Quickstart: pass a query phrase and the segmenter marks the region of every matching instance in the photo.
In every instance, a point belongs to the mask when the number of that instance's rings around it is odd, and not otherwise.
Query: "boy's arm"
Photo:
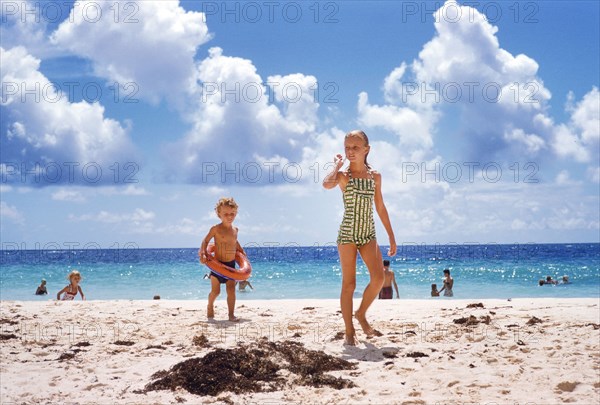
[[[236,251],[240,251],[244,256],[247,256],[246,252],[244,250],[240,244],[239,241],[236,240]]]
[[[215,230],[215,226],[212,226],[208,233],[203,240],[201,246],[198,251],[198,255],[201,263],[206,263],[208,255],[207,248],[208,244],[210,241],[214,236],[216,232]]]
[[[387,233],[389,238],[390,248],[388,254],[390,256],[395,256],[397,248],[394,234],[389,217],[388,212],[383,199],[381,188],[382,181],[380,173],[375,173],[375,179],[376,183],[374,201],[376,210],[381,221]]]
[[[247,282],[249,287],[253,290],[253,287],[250,282]]]

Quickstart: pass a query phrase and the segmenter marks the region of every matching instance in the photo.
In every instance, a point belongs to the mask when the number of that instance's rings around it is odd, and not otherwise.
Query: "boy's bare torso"
[[[227,226],[223,224],[215,225],[215,232],[214,236],[215,246],[215,258],[222,262],[229,262],[235,260],[237,242],[238,228],[231,226]]]

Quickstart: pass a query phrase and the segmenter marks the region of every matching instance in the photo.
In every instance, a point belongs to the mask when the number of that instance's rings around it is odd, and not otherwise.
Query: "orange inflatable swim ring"
[[[252,271],[252,267],[247,257],[239,251],[236,251],[235,260],[239,267],[240,268],[232,268],[222,263],[214,258],[215,247],[213,243],[207,246],[207,251],[209,255],[205,264],[215,273],[227,279],[238,281],[247,280],[250,276]]]

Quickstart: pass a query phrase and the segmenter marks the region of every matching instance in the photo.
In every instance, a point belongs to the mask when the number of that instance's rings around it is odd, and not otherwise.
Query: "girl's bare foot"
[[[364,314],[360,314],[358,311],[354,313],[355,317],[359,322],[363,331],[367,336],[367,338],[377,337],[382,336],[382,333],[371,327],[366,318]]]
[[[237,317],[233,315],[229,315],[229,321],[232,322],[239,322],[240,320],[240,318],[237,318]]]
[[[360,343],[356,337],[357,336],[353,333],[354,334],[345,334],[344,345],[351,346],[356,346]]]
[[[214,319],[214,307],[212,306],[207,306],[207,318],[210,319]]]

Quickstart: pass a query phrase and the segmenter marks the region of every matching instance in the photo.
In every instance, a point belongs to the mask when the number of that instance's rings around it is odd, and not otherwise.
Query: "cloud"
[[[358,99],[358,120],[359,124],[367,128],[382,128],[395,134],[398,135],[400,145],[408,147],[412,150],[417,149],[429,149],[433,146],[432,129],[438,118],[432,112],[418,111],[412,108],[390,105],[378,106],[369,104],[368,100],[368,96],[366,92],[360,92]]]
[[[191,219],[187,218],[181,218],[178,222],[174,224],[170,224],[153,228],[152,231],[154,233],[164,235],[187,235],[198,236],[198,230],[201,229],[201,224]]]
[[[582,190],[581,184],[572,182],[532,186],[524,183],[503,183],[501,187],[496,184],[482,182],[474,184],[457,184],[437,199],[433,198],[416,190],[418,202],[414,202],[411,195],[397,194],[388,206],[395,231],[397,241],[416,241],[423,240],[440,243],[474,241],[481,243],[497,243],[542,241],[550,242],[571,231],[576,235],[593,236],[594,231],[600,229],[600,225],[597,207],[599,202],[597,197],[589,198]],[[513,231],[530,231],[516,234]],[[377,236],[385,238],[385,234]]]
[[[487,21],[484,15],[473,8],[459,5],[453,0],[448,0],[434,13],[436,33],[434,37],[422,47],[418,58],[409,64],[403,62],[384,79],[383,89],[387,105],[369,106],[367,93],[359,95],[359,121],[367,127],[381,128],[399,135],[402,144],[414,150],[420,149],[426,151],[433,148],[436,141],[436,132],[442,113],[459,114],[460,130],[453,133],[462,135],[456,141],[464,144],[463,153],[466,158],[490,159],[497,156],[516,156],[537,157],[546,147],[552,131],[548,128],[538,125],[535,117],[541,114],[544,118],[547,103],[551,95],[537,75],[538,67],[536,61],[524,54],[514,55],[501,47],[496,36],[498,29]]]
[[[69,102],[65,94],[57,91],[46,77],[39,71],[40,61],[32,56],[21,46],[6,50],[0,47],[2,97],[1,106],[5,131],[0,136],[3,146],[0,156],[5,171],[10,170],[11,175],[7,176],[8,182],[21,182],[36,186],[54,184],[79,183],[92,186],[110,183],[113,179],[109,167],[116,162],[137,161],[136,153],[126,129],[118,122],[104,116],[104,107],[97,103],[90,104],[84,101],[73,103]],[[24,89],[37,89],[36,94],[26,94]]]
[[[399,143],[382,143],[374,156],[389,155],[384,158],[384,167],[397,179],[406,173],[400,165],[418,164],[429,167],[438,163],[444,164],[446,156],[433,156],[434,151],[456,143],[453,159],[458,158],[466,162],[498,162],[505,171],[517,160],[535,162],[536,167],[554,165],[550,152],[561,158],[588,164],[587,177],[593,182],[599,182],[600,124],[600,105],[598,89],[594,87],[577,102],[571,92],[568,97],[567,112],[571,115],[568,123],[555,123],[549,112],[550,93],[538,75],[539,65],[535,60],[524,54],[515,55],[502,48],[497,36],[498,28],[489,23],[483,14],[471,7],[461,6],[455,0],[448,0],[434,14],[435,36],[423,46],[417,58],[410,63],[403,62],[384,78],[382,87],[385,104],[378,105],[370,104],[367,92],[360,92],[358,103],[358,123],[368,130],[385,131],[398,135]],[[409,181],[392,187],[391,192],[402,192],[411,187],[415,192],[426,184],[430,187],[427,192],[446,192],[452,188],[449,184],[426,182],[422,185]]]
[[[56,45],[91,61],[96,75],[120,84],[134,83],[138,91],[136,95],[153,103],[158,103],[163,97],[175,105],[182,106],[180,97],[186,94],[195,86],[196,76],[194,57],[198,46],[208,41],[210,37],[203,13],[183,10],[178,1],[133,1],[112,3],[85,0],[75,2],[70,15],[51,36],[52,42]],[[92,10],[95,14],[97,9],[101,10],[102,18],[86,16],[85,10]],[[121,13],[117,19],[114,8],[119,6]]]
[[[600,151],[600,94],[597,87],[593,87],[578,103],[574,105],[574,96],[571,91],[568,96],[567,111],[571,113],[570,122],[567,124],[562,124],[554,127],[554,136],[552,142],[552,146],[555,153],[562,158],[573,158],[579,162],[588,163],[592,163],[591,170],[598,166],[598,162]]]
[[[86,201],[86,199],[79,191],[63,189],[61,189],[51,194],[51,198],[54,200],[61,201],[82,202]]]
[[[14,206],[10,205],[4,201],[0,201],[0,218],[19,224],[24,224],[24,217],[22,213]]]
[[[29,53],[39,58],[49,57],[58,55],[59,51],[50,42],[48,36],[48,20],[43,12],[42,2],[26,0],[16,1],[0,0],[0,19],[3,21],[0,25],[0,38],[2,38],[2,46],[8,49],[19,46],[25,47]],[[62,9],[60,3],[52,3],[50,7],[47,2],[45,7],[53,10],[46,11],[54,14],[49,16],[51,21],[56,21],[62,17]]]
[[[155,213],[152,211],[147,211],[137,207],[133,212],[121,214],[109,212],[103,210],[96,214],[84,214],[79,216],[73,215],[69,215],[69,220],[74,221],[83,222],[90,221],[110,224],[121,223],[125,223],[131,226],[138,226],[148,222],[155,218]]]
[[[206,188],[205,189],[204,187],[203,192],[208,193],[208,194],[217,196],[220,195],[224,195],[227,191],[227,189],[221,187],[215,186],[211,186]]]
[[[504,139],[509,142],[513,142],[517,144],[521,144],[527,151],[530,155],[534,155],[546,146],[546,142],[539,136],[534,134],[527,134],[521,129],[512,129],[504,133]]]
[[[571,176],[571,174],[568,170],[564,169],[563,169],[556,175],[555,179],[555,183],[559,186],[563,187],[572,186],[580,186],[584,183],[582,181],[573,179]]]
[[[116,187],[114,186],[98,188],[98,189],[94,191],[98,194],[112,196],[112,195],[133,196],[144,196],[152,194],[143,187],[140,187],[130,184],[125,187]]]
[[[237,57],[225,56],[221,48],[210,48],[208,57],[198,64],[198,76],[201,82],[196,91],[194,110],[190,115],[193,127],[184,138],[169,146],[165,155],[170,162],[170,170],[180,173],[188,181],[194,183],[263,184],[268,181],[268,175],[262,175],[264,170],[269,171],[268,162],[297,161],[301,157],[303,146],[311,143],[311,137],[316,125],[318,104],[312,96],[312,90],[318,81],[312,76],[294,74],[285,76],[277,75],[269,77],[265,83],[250,60]]]

